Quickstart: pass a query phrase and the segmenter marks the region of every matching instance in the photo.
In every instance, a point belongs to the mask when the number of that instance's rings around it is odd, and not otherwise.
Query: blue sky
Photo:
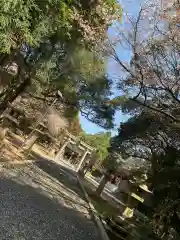
[[[129,28],[128,27],[128,23],[126,20],[126,13],[135,16],[137,15],[141,4],[143,0],[119,0],[119,2],[123,10],[123,17],[122,22],[120,26],[120,28],[125,29]],[[84,117],[80,115],[80,119],[82,127],[87,133],[93,134],[101,131],[105,131],[104,129],[89,121]],[[121,46],[117,46],[117,51],[120,56],[124,61],[129,62],[131,58],[131,51],[123,49]],[[118,111],[115,116],[115,124],[118,128],[120,122],[128,120],[128,116],[124,115],[119,111]],[[117,74],[115,65],[113,61],[109,60],[107,68],[107,72],[113,79],[113,75]],[[108,31],[108,36],[112,36],[116,34],[116,28],[112,26]],[[119,91],[118,93],[116,89],[113,89],[114,95],[115,96],[119,95]],[[116,127],[112,132],[112,134],[116,134]]]

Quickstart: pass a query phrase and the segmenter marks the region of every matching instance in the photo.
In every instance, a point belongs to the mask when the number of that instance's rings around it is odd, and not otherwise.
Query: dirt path
[[[32,239],[40,240],[94,240],[99,239],[97,228],[91,220],[88,212],[87,205],[79,188],[76,178],[71,171],[54,163],[51,161],[42,161],[42,160],[35,163],[28,163],[20,165],[14,165],[10,164],[0,165],[0,240],[34,240]]]

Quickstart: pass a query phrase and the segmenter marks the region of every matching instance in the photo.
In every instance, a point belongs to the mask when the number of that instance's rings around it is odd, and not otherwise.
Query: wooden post
[[[106,175],[103,175],[98,186],[96,190],[97,195],[99,195],[100,196],[104,189],[109,179],[109,176],[105,174]]]
[[[65,141],[64,143],[57,154],[54,159],[55,161],[59,161],[62,154],[66,146],[68,145],[69,141],[70,140]]]
[[[79,163],[77,168],[76,171],[79,172],[79,171],[81,168],[81,167],[83,164],[86,157],[89,152],[90,151],[86,150],[83,155],[80,161],[80,163]]]

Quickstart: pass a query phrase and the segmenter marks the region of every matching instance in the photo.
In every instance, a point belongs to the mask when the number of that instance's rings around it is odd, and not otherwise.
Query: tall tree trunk
[[[5,53],[1,53],[0,56],[0,63],[1,67],[5,66],[7,64],[12,61],[13,58],[16,52],[16,50],[12,50],[10,54]]]
[[[0,104],[0,114],[2,114],[7,107],[7,106],[9,102],[11,103],[25,90],[27,86],[29,86],[31,82],[31,79],[26,77],[20,84],[16,87],[11,86],[11,90],[9,91],[7,91],[6,95],[2,102]],[[13,85],[15,85],[14,83]]]
[[[105,186],[107,183],[109,179],[109,176],[105,174],[106,175],[102,175],[104,176],[102,177],[98,187],[97,187],[96,191],[97,195],[101,195],[101,194],[103,191],[105,187]]]
[[[1,68],[2,66],[6,60],[9,56],[9,55],[5,53],[1,53],[0,56],[0,62]]]
[[[96,162],[96,158],[93,153],[91,156],[91,158],[88,164],[84,166],[81,172],[81,173],[84,177],[88,171],[91,171]]]

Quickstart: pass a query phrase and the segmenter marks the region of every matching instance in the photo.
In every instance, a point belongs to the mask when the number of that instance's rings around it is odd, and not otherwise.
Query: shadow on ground
[[[64,185],[69,189],[70,189],[80,196],[82,198],[85,200],[86,200],[83,193],[80,188],[77,180],[75,171],[74,171],[59,164],[58,164],[54,161],[49,160],[41,156],[36,153],[31,154],[34,156],[35,161],[35,165],[48,174],[52,177],[59,181],[60,183]]]
[[[52,240],[56,239],[59,240],[63,239],[72,240],[72,239],[77,240],[99,239],[97,235],[96,231],[94,231],[94,226],[92,222],[86,218],[80,213],[72,209],[67,208],[58,202],[54,201],[46,196],[40,193],[39,189],[32,187],[28,185],[22,185],[16,181],[5,177],[0,177],[0,197],[1,195],[0,204],[0,239],[12,240],[33,239],[39,240],[43,239]]]
[[[84,195],[82,191],[76,186],[78,185],[77,180],[75,176],[76,173],[72,170],[58,164],[56,162],[45,159],[35,154],[34,157],[40,160],[36,160],[35,164],[41,169],[47,173],[54,178],[55,178],[69,189],[70,189],[80,196],[80,197],[84,199]],[[111,200],[108,201],[97,195],[95,192],[96,187],[93,186],[91,182],[84,178],[81,179],[91,200],[96,209],[100,214],[107,215],[112,216],[110,215],[115,215],[119,214],[120,210],[120,206],[118,204],[118,206]],[[106,198],[108,198],[107,195]]]

